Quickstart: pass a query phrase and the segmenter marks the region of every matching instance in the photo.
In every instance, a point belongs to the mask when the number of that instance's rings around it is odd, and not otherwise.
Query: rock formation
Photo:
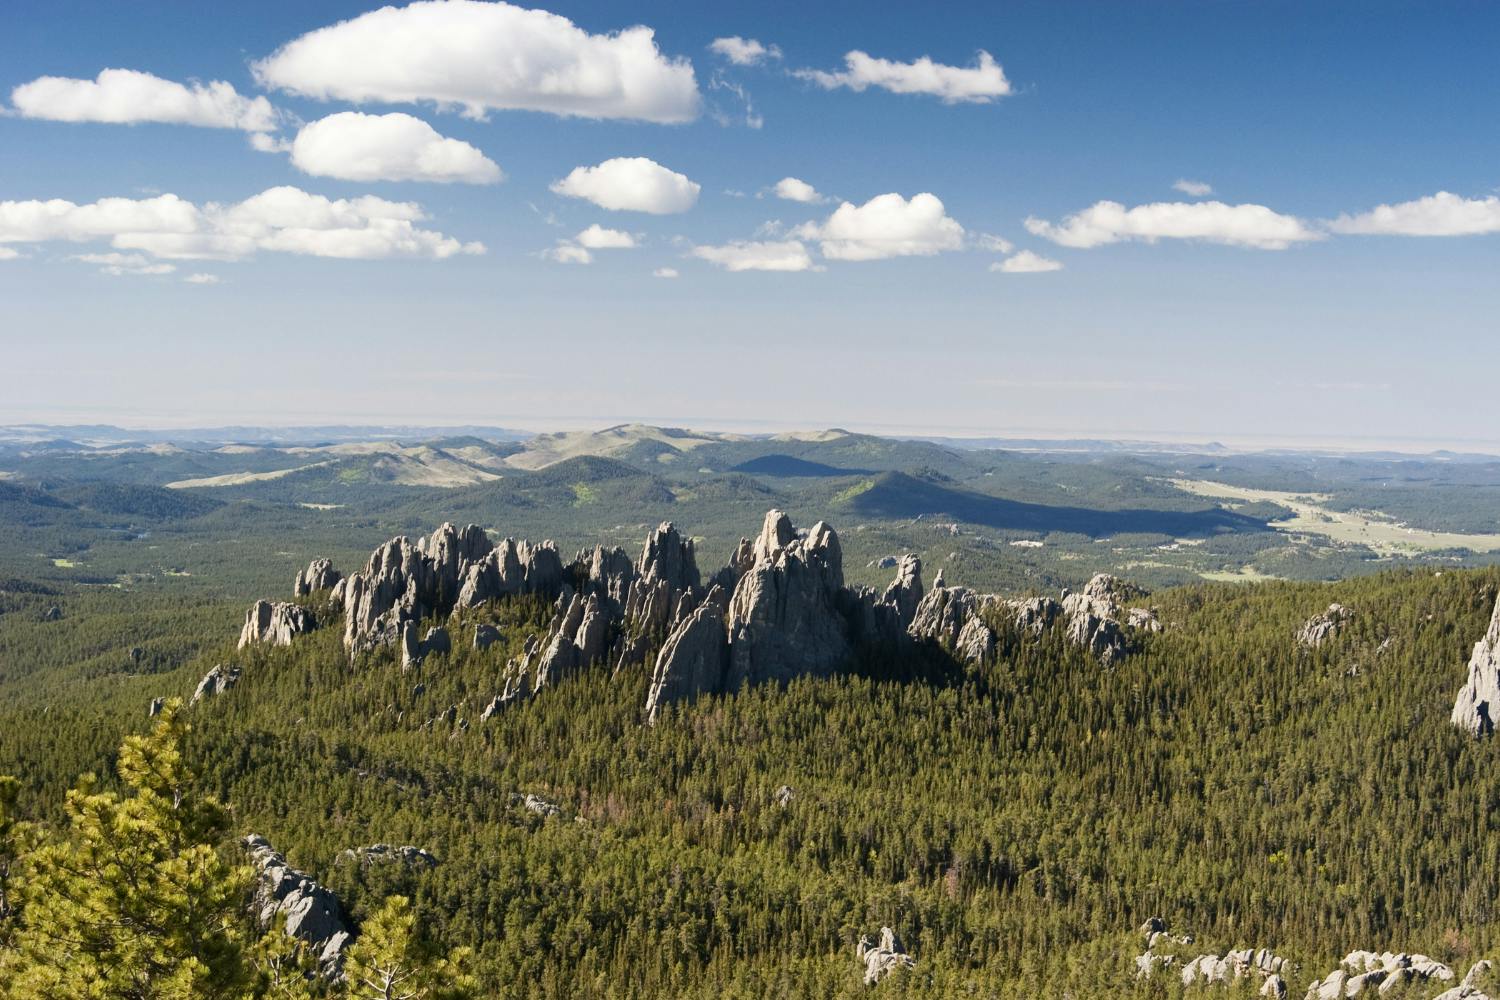
[[[333,566],[330,560],[323,558],[313,560],[306,569],[298,574],[294,583],[293,597],[303,597],[319,591],[331,590],[344,578]]]
[[[729,568],[715,578],[716,584],[698,608],[677,623],[658,656],[646,707],[648,718],[654,721],[664,705],[706,693],[737,690],[743,686],[771,682],[782,683],[803,675],[826,676],[852,658],[858,596],[843,587],[842,556],[837,534],[822,521],[801,538],[786,513],[774,509],[767,514],[759,537],[752,543],[742,541]],[[722,584],[733,580],[733,591],[724,604]]]
[[[906,951],[900,940],[890,927],[882,927],[878,943],[868,935],[862,935],[856,950],[858,960],[865,966],[864,985],[875,985],[882,978],[898,969],[914,967],[915,961]]]
[[[719,690],[723,682],[728,662],[728,645],[724,615],[716,601],[707,601],[669,635],[659,654],[647,702],[648,720],[654,723],[662,707],[707,692]]]
[[[1108,575],[1096,576],[1079,594],[1011,600],[945,585],[939,572],[930,589],[924,586],[921,561],[911,554],[894,561],[895,578],[883,591],[845,586],[840,539],[823,521],[800,533],[784,511],[771,510],[756,537],[740,539],[725,567],[705,580],[697,567],[695,546],[667,521],[650,532],[634,564],[622,549],[595,546],[564,566],[555,545],[506,539],[497,545],[475,524],[461,529],[445,523],[425,539],[394,538],[375,549],[363,569],[341,579],[326,560],[316,560],[297,578],[297,593],[330,587],[330,602],[344,611],[344,645],[351,654],[394,645],[406,669],[452,647],[444,626],[430,627],[419,641],[419,629],[428,622],[514,595],[536,595],[552,601],[555,611],[545,633],[528,636],[521,654],[506,663],[498,694],[485,704],[480,720],[582,669],[608,665],[616,672],[649,663],[651,651],[658,648],[645,710],[653,722],[667,704],[762,683],[784,683],[805,675],[826,676],[854,660],[857,651],[929,641],[971,665],[990,661],[1000,647],[998,628],[1036,637],[1061,621],[1072,639],[1107,664],[1130,650],[1139,634],[1161,630],[1153,611],[1126,604],[1144,593]],[[248,617],[243,641],[284,643],[315,624],[303,607],[259,602]],[[501,638],[494,625],[477,624],[473,646],[482,650]]]
[[[451,652],[451,638],[446,628],[441,626],[431,626],[420,640],[417,636],[421,626],[416,622],[406,622],[401,627],[401,638],[402,666],[403,670],[415,669],[430,655],[445,655]]]
[[[1352,610],[1339,603],[1331,603],[1325,612],[1312,616],[1298,631],[1295,638],[1298,644],[1304,648],[1315,649],[1338,634],[1354,615]]]
[[[1307,992],[1307,1000],[1333,1000],[1340,997],[1355,997],[1375,992],[1386,993],[1404,984],[1413,982],[1450,981],[1456,976],[1451,968],[1424,955],[1386,952],[1378,954],[1366,951],[1353,951],[1345,957],[1338,968],[1322,979],[1313,981]]]
[[[239,648],[262,643],[289,647],[295,637],[313,631],[317,626],[317,622],[308,610],[298,605],[280,602],[274,603],[262,600],[256,602],[247,613],[238,644]]]
[[[241,675],[240,666],[232,664],[218,664],[205,674],[195,689],[189,704],[197,704],[200,700],[217,696],[234,687]]]
[[[363,865],[386,863],[400,863],[407,867],[420,867],[433,868],[438,865],[437,859],[427,850],[410,845],[394,846],[389,844],[379,843],[370,846],[347,849],[340,853],[340,859],[356,861]]]
[[[1477,736],[1491,735],[1495,730],[1495,716],[1500,713],[1500,598],[1496,604],[1486,635],[1475,644],[1469,664],[1467,683],[1460,691],[1451,714],[1451,722]]]
[[[257,873],[253,907],[262,928],[268,928],[279,914],[286,915],[285,932],[306,942],[316,959],[320,973],[328,979],[340,977],[344,950],[351,941],[352,933],[336,896],[305,873],[291,867],[280,853],[276,852],[264,838],[252,834],[243,838],[242,845],[249,854]]]
[[[485,650],[501,640],[502,634],[498,628],[489,624],[479,624],[475,630],[472,645],[475,650]]]

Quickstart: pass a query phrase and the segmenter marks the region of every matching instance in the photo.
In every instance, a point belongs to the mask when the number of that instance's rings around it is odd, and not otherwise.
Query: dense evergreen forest
[[[92,771],[86,795],[137,797],[148,701],[189,694],[208,667],[232,660],[244,669],[237,687],[168,716],[196,795],[220,803],[194,823],[236,899],[248,890],[238,838],[255,831],[338,893],[368,942],[384,941],[430,975],[431,995],[542,997],[689,996],[1159,997],[1184,993],[1176,973],[1136,981],[1137,926],[1158,914],[1205,952],[1265,946],[1288,959],[1294,996],[1354,949],[1422,952],[1457,968],[1500,952],[1500,747],[1457,731],[1447,720],[1471,644],[1483,634],[1500,585],[1496,570],[1408,571],[1330,584],[1192,585],[1151,595],[1165,631],[1108,668],[1052,631],[1037,638],[995,619],[1001,642],[993,660],[970,668],[933,649],[863,654],[847,674],[710,696],[672,708],[653,727],[641,718],[650,669],[586,671],[480,722],[506,661],[551,615],[535,598],[503,600],[461,615],[454,652],[406,673],[389,649],[350,661],[333,627],[281,648],[233,649],[242,604],[8,585],[0,604],[0,772],[17,775],[10,811],[53,858],[91,848],[67,788]],[[276,962],[237,903],[221,931],[243,967],[220,995],[277,994]],[[35,952],[27,881],[61,877],[25,856],[9,865],[6,961]],[[886,925],[900,933],[916,965],[865,987],[854,945]],[[342,852],[377,842],[421,846],[439,860],[434,868],[362,864]],[[1299,625],[1334,599],[1355,610],[1347,627],[1315,651],[1293,641]],[[478,652],[466,640],[477,621],[497,623],[503,641]],[[560,807],[544,817],[518,801],[529,793]],[[1382,995],[1432,997],[1441,987],[1415,984]],[[100,995],[169,996],[167,988]]]

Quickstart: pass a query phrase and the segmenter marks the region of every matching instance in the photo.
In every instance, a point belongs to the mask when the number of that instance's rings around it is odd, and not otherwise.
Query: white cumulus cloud
[[[692,256],[711,262],[730,272],[758,271],[796,272],[814,269],[813,262],[803,242],[792,240],[771,242],[737,241],[717,246],[696,246],[691,251]]]
[[[542,252],[543,257],[558,263],[571,264],[590,264],[593,259],[592,254],[589,250],[570,241],[558,241],[557,245]]]
[[[1026,273],[1042,273],[1062,270],[1063,266],[1060,262],[1037,254],[1029,250],[1022,250],[1001,261],[991,263],[989,270],[998,272],[1015,274]]]
[[[653,270],[653,276],[658,278],[667,279],[674,279],[680,276],[677,269],[670,267],[661,267]]]
[[[1490,196],[1482,199],[1466,198],[1444,190],[1433,195],[1402,203],[1381,205],[1369,211],[1355,215],[1342,215],[1327,225],[1336,233],[1362,235],[1453,236],[1481,235],[1500,232],[1500,197]]]
[[[1182,178],[1174,182],[1172,188],[1184,194],[1194,197],[1204,197],[1213,194],[1213,186],[1206,182]]]
[[[931,193],[919,193],[908,200],[895,193],[888,193],[871,199],[860,207],[845,201],[824,221],[807,223],[792,231],[799,238],[819,241],[821,254],[830,260],[867,261],[900,256],[925,256],[962,248],[965,236],[964,227],[946,214],[942,201]]]
[[[125,124],[144,123],[166,123],[241,130],[254,133],[275,131],[279,114],[265,97],[245,97],[226,81],[195,82],[185,85],[136,70],[112,68],[102,70],[94,80],[44,76],[13,89],[10,101],[23,117],[57,121]]]
[[[575,241],[578,245],[590,249],[631,249],[637,246],[634,236],[628,232],[602,227],[597,223],[591,225],[576,235]]]
[[[0,244],[107,241],[115,250],[138,251],[160,259],[238,259],[263,251],[352,259],[399,257],[447,258],[462,253],[484,253],[481,243],[466,243],[416,225],[427,217],[419,204],[368,197],[335,200],[283,185],[234,204],[207,203],[201,207],[169,193],[147,199],[107,198],[81,205],[62,199],[0,202]]]
[[[15,260],[20,258],[21,254],[13,248],[0,246],[0,261],[11,260]]]
[[[424,121],[404,113],[374,115],[357,112],[340,112],[302,126],[291,145],[291,162],[306,174],[356,181],[416,181],[490,184],[504,179],[500,167],[469,143],[442,136]]]
[[[827,200],[811,184],[794,177],[786,177],[774,184],[773,193],[779,198],[791,201],[810,204],[819,203]]]
[[[1269,250],[1284,249],[1295,243],[1322,239],[1324,235],[1297,217],[1281,214],[1259,204],[1230,205],[1217,201],[1186,203],[1153,203],[1129,208],[1117,202],[1102,201],[1055,224],[1036,218],[1027,218],[1025,226],[1033,234],[1067,247],[1089,248],[1130,240],[1152,243],[1162,239],[1182,239]]]
[[[845,55],[846,68],[842,71],[798,70],[792,74],[830,90],[842,87],[861,92],[873,86],[899,94],[921,94],[939,97],[944,103],[987,103],[1012,93],[1013,89],[1002,68],[987,51],[979,50],[974,66],[960,67],[936,63],[928,55],[908,64],[874,57],[856,49]]]
[[[184,277],[184,281],[191,284],[204,285],[210,285],[222,283],[220,277],[214,274],[200,272],[190,274]]]
[[[640,25],[610,34],[590,34],[558,14],[485,0],[420,0],[402,7],[386,6],[300,36],[251,67],[261,85],[316,99],[387,103],[431,102],[441,107],[457,107],[473,118],[492,110],[528,110],[583,118],[641,120],[666,123],[686,122],[698,117],[700,97],[691,63],[685,58],[667,58],[659,51],[651,28]]]
[[[650,159],[641,157],[609,159],[593,167],[576,167],[567,177],[553,183],[550,188],[555,193],[569,197],[584,199],[606,209],[636,211],[653,214],[674,214],[688,211],[696,202],[701,189],[700,185]]]
[[[782,53],[777,45],[765,45],[756,39],[748,39],[737,36],[715,38],[708,48],[713,52],[724,57],[736,65],[747,66],[755,65],[770,59],[781,59]]]
[[[975,236],[975,244],[982,250],[1004,254],[1009,254],[1014,248],[1012,242],[995,234],[981,233]]]

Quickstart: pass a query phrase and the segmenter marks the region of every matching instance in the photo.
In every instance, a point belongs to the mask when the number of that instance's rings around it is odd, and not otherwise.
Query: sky
[[[0,422],[109,423],[139,427],[333,423],[474,424],[550,429],[642,421],[716,429],[846,428],[898,434],[1141,438],[1384,447],[1500,448],[1495,409],[1500,308],[1500,7],[1484,3],[946,3],[941,9],[894,3],[554,3],[543,9],[472,0],[383,7],[341,1],[218,5],[19,0],[0,16]]]

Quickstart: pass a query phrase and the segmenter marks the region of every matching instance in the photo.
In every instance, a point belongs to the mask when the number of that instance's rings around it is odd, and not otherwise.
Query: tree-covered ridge
[[[453,651],[404,673],[394,649],[350,660],[334,627],[279,648],[238,651],[210,640],[184,667],[103,690],[95,725],[136,727],[149,694],[184,693],[216,661],[243,667],[238,687],[195,708],[186,752],[214,794],[232,806],[233,833],[264,832],[288,858],[332,886],[359,923],[399,894],[445,947],[470,946],[482,996],[868,996],[854,949],[861,936],[895,927],[917,962],[872,989],[904,996],[1172,996],[1182,990],[1175,974],[1136,984],[1137,925],[1156,913],[1195,935],[1202,952],[1266,946],[1292,961],[1294,995],[1354,948],[1420,951],[1460,968],[1497,950],[1493,908],[1500,888],[1495,745],[1454,730],[1447,719],[1472,643],[1484,633],[1500,578],[1487,572],[1391,574],[1333,585],[1195,586],[1151,595],[1166,630],[1108,669],[1053,630],[1038,638],[997,617],[995,658],[968,668],[931,649],[893,660],[867,654],[850,674],[710,696],[669,708],[655,727],[641,724],[651,663],[620,673],[586,669],[481,723],[478,714],[529,635],[542,632],[552,612],[534,597],[497,601],[458,616]],[[45,691],[61,715],[6,708],[5,771],[26,760],[27,802],[69,780],[67,744],[100,739],[73,729],[66,691],[31,673],[15,689]],[[440,861],[431,870],[340,858],[345,849],[378,842],[420,845]],[[1355,612],[1334,638],[1309,651],[1294,640],[1304,622],[1335,599]],[[481,652],[468,642],[477,623],[497,624],[503,640]],[[512,797],[529,793],[558,804],[560,813],[543,817]],[[217,627],[227,640],[235,620],[230,610]]]

